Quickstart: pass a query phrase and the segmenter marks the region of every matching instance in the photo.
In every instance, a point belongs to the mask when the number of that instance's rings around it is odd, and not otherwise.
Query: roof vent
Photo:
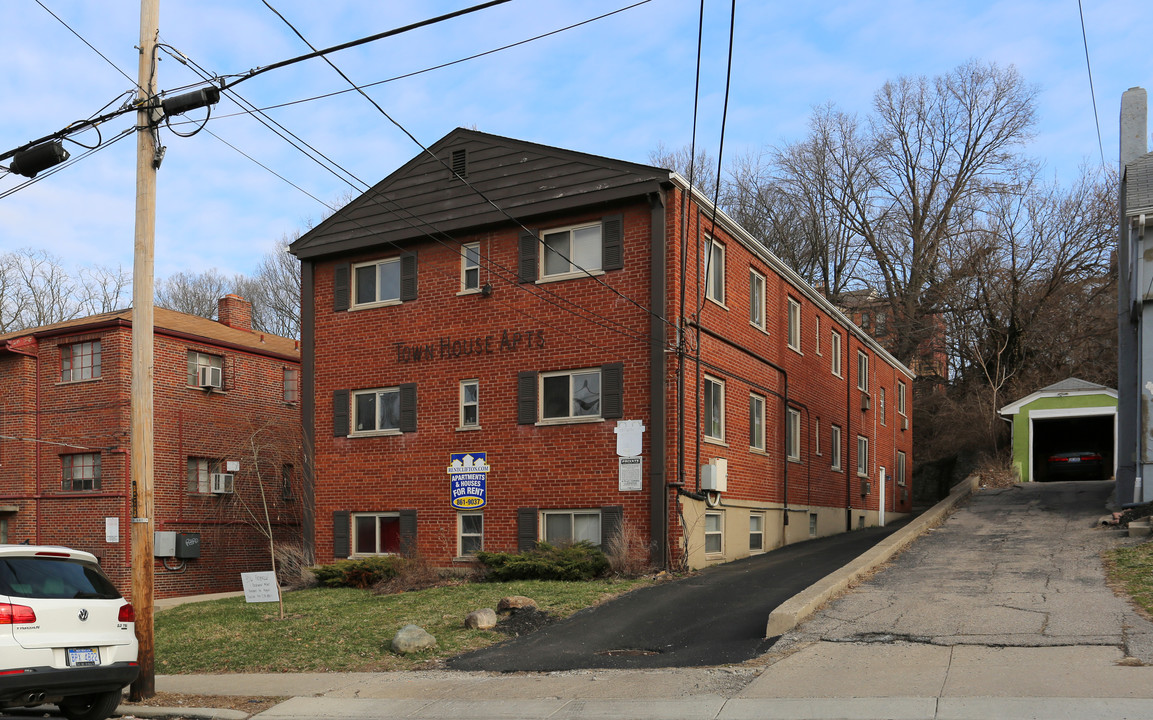
[[[467,149],[457,149],[452,152],[451,167],[455,176],[462,178],[466,178],[468,174],[467,169]]]

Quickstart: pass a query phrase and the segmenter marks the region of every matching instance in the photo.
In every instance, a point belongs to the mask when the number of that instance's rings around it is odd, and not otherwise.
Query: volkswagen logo
[[[87,620],[89,616],[89,612],[85,609],[81,609],[78,614],[79,620],[83,622]]]

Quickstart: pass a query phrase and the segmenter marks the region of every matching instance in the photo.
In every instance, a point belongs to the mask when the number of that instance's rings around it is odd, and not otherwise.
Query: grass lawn
[[[1153,617],[1153,542],[1146,542],[1137,546],[1112,550],[1104,554],[1108,580],[1112,588],[1124,590],[1138,607],[1144,610],[1146,617]]]
[[[501,596],[522,595],[535,599],[540,609],[560,618],[652,581],[603,579],[585,582],[527,581],[500,583],[470,583],[391,595],[375,595],[365,589],[315,588],[285,594],[285,619],[280,621],[276,603],[247,603],[240,597],[182,605],[155,613],[155,670],[160,674],[243,672],[297,672],[409,670],[430,666],[443,659],[504,640],[506,636],[494,630],[469,630],[463,626],[464,615],[478,608],[495,608]],[[421,626],[437,638],[438,647],[417,655],[403,656],[391,652],[391,641],[397,630],[409,622]]]

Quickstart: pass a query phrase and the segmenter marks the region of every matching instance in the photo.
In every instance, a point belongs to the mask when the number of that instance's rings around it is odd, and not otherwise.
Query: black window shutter
[[[538,248],[539,242],[534,232],[522,231],[519,237],[519,264],[518,268],[519,282],[524,283],[537,281],[538,275]]]
[[[399,299],[402,301],[412,301],[417,299],[417,254],[414,252],[407,252],[400,255],[400,295]]]
[[[343,437],[349,434],[349,390],[333,390],[333,437]]]
[[[618,270],[623,268],[623,215],[615,215],[602,218],[602,269],[607,270]]]
[[[518,552],[527,552],[535,547],[537,540],[537,508],[531,507],[529,508],[518,508],[517,513],[517,526]]]
[[[601,547],[607,552],[612,552],[614,544],[620,536],[623,519],[623,506],[603,506],[601,509]]]
[[[400,548],[401,554],[407,557],[414,557],[417,550],[417,509],[403,509],[399,511],[399,522]]]
[[[601,404],[601,416],[606,419],[623,418],[623,363],[613,363],[602,366],[601,371],[601,389],[602,393]]]
[[[537,420],[537,373],[530,371],[518,373],[517,390],[517,424],[535,424]]]
[[[349,263],[339,263],[334,269],[333,291],[334,295],[334,312],[349,310],[350,304],[350,275],[351,271]]]
[[[417,425],[417,389],[415,383],[401,384],[399,388],[400,394],[400,403],[399,426],[400,431],[407,433],[416,431]]]
[[[350,513],[347,511],[333,511],[333,557],[339,559],[347,558],[351,554],[350,541]]]

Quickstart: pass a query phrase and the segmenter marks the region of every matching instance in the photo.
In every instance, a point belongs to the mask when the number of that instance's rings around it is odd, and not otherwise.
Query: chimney
[[[230,327],[251,332],[252,328],[252,311],[251,304],[243,298],[234,294],[229,294],[218,300],[218,322]]]
[[[1143,88],[1135,87],[1123,92],[1120,117],[1120,170],[1123,176],[1127,165],[1141,157],[1147,153],[1147,93]]]

